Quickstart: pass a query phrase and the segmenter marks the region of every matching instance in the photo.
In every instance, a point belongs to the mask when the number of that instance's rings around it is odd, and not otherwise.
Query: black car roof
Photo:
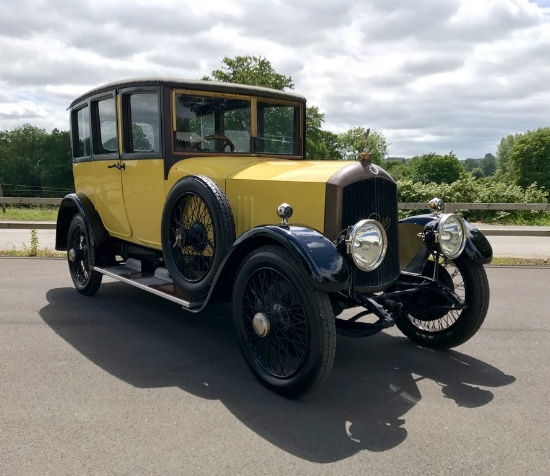
[[[306,102],[305,97],[293,92],[277,90],[263,87],[231,83],[215,81],[197,80],[192,80],[173,78],[134,78],[117,81],[102,85],[87,92],[81,95],[73,101],[69,107],[71,108],[87,98],[108,91],[115,89],[137,87],[160,86],[165,86],[171,88],[192,89],[194,90],[220,92],[230,94],[236,94],[251,95],[277,99]]]

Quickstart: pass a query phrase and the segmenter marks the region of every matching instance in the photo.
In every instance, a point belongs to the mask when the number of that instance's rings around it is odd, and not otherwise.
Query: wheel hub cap
[[[270,330],[270,325],[269,320],[264,313],[256,313],[253,318],[253,328],[256,334],[260,337],[266,337]]]

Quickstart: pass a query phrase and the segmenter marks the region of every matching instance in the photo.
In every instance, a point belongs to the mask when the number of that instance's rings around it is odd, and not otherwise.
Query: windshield
[[[292,104],[273,101],[254,101],[250,98],[234,97],[227,97],[219,95],[175,93],[175,152],[238,153],[248,153],[278,155],[301,155],[301,104]],[[256,113],[252,114],[255,106]]]

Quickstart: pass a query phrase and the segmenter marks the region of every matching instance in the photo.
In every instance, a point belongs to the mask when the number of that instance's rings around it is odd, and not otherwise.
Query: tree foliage
[[[414,181],[426,184],[432,182],[450,184],[458,180],[465,171],[464,166],[451,151],[448,155],[439,155],[433,153],[415,157],[410,161],[411,172],[411,176]]]
[[[366,141],[365,136],[367,129],[362,127],[355,127],[343,133],[338,136],[338,146],[341,157],[345,160],[357,160],[360,153],[364,151],[367,146],[371,154],[372,162],[382,165],[387,156],[388,146],[387,141],[381,132],[377,130],[371,130]]]
[[[293,89],[294,85],[291,77],[277,73],[270,62],[266,58],[247,55],[232,58],[224,57],[221,68],[212,71],[211,76],[204,76],[202,80],[211,80],[266,87],[279,90]],[[324,116],[316,106],[308,106],[306,110],[306,157],[311,160],[341,159],[337,145],[337,135],[323,130]]]
[[[494,176],[496,171],[496,158],[492,153],[488,153],[481,159],[468,158],[462,162],[466,171],[471,173],[476,178],[482,178]]]
[[[450,184],[433,182],[422,184],[412,180],[398,180],[398,198],[400,202],[426,202],[435,197],[439,197],[445,202],[451,203],[455,202],[482,203],[545,203],[549,197],[549,193],[532,185],[526,188],[507,182],[490,181],[486,182],[476,180],[469,174],[464,174],[460,179]],[[472,221],[511,223],[532,223],[533,218],[546,216],[547,212],[541,211],[497,211],[475,210],[462,210],[461,215]],[[426,212],[423,210],[411,212],[402,212],[403,215],[408,215]]]
[[[510,134],[503,138],[502,139],[497,147],[496,162],[496,178],[500,180],[507,180],[510,178],[509,161],[509,153],[520,134]]]
[[[294,85],[290,76],[287,76],[277,73],[269,61],[265,58],[256,56],[245,55],[232,58],[224,57],[222,61],[222,68],[212,71],[212,77],[204,76],[203,80],[214,80],[224,82],[229,82],[241,84],[261,86],[279,90],[289,89],[293,89]]]
[[[509,151],[508,156],[508,176],[512,178],[514,183],[525,188],[534,183],[550,191],[550,127],[544,127],[534,131],[530,131],[517,137]]]
[[[10,131],[0,131],[0,181],[3,185],[4,195],[29,196],[61,196],[63,191],[67,191],[73,188],[72,168],[69,133],[54,129],[51,133],[30,124],[26,124]]]
[[[342,159],[339,148],[338,136],[333,133],[322,129],[322,125],[324,121],[324,114],[315,106],[309,106],[306,112],[306,158],[309,160],[335,160]]]

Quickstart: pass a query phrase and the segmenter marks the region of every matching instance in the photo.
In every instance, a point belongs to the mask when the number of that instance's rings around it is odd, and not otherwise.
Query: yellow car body
[[[95,295],[105,275],[177,303],[191,312],[199,312],[211,301],[231,301],[238,340],[247,365],[264,386],[286,397],[298,397],[311,391],[328,377],[334,358],[336,331],[356,337],[374,334],[396,323],[409,338],[424,345],[442,348],[455,346],[470,338],[481,325],[488,307],[488,286],[482,266],[492,258],[491,246],[479,231],[456,215],[429,214],[398,221],[397,183],[364,152],[359,161],[307,161],[306,156],[306,99],[292,92],[226,83],[157,78],[122,80],[95,88],[74,100],[70,106],[72,153],[75,193],[67,195],[61,203],[57,221],[56,250],[66,250],[70,274],[76,289],[84,295]],[[364,310],[350,318],[342,311],[360,306]],[[360,320],[365,314],[374,318],[374,323]],[[465,296],[454,293],[466,287]],[[458,272],[446,271],[450,263]]]

